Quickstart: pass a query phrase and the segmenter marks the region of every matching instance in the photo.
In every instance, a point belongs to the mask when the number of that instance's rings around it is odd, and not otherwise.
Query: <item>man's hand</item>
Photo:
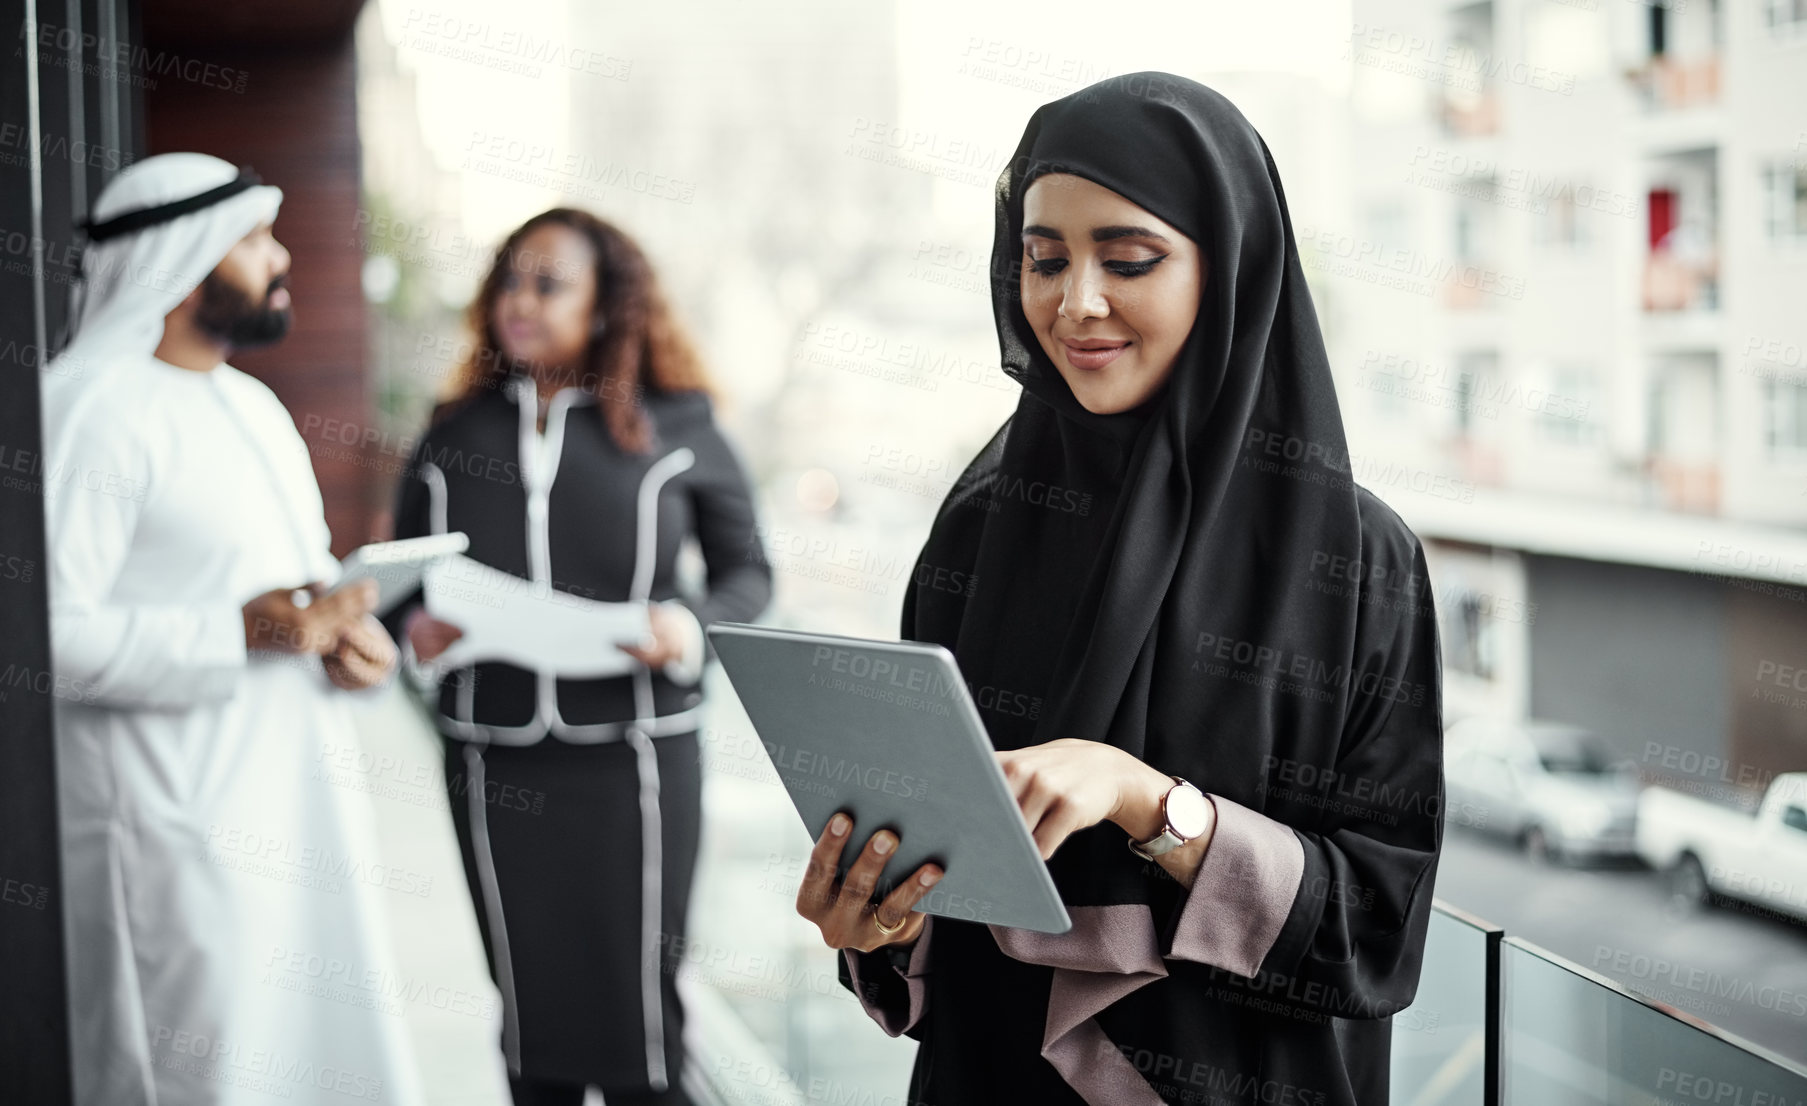
[[[416,658],[423,663],[432,662],[464,634],[456,625],[432,617],[423,607],[412,612],[405,623],[404,632],[412,647]]]
[[[324,656],[323,663],[329,679],[337,686],[346,690],[358,690],[376,686],[385,681],[394,670],[397,662],[397,649],[383,626],[373,615],[365,614],[361,620],[346,631],[335,650]]]
[[[247,649],[272,651],[291,654],[327,654],[336,650],[347,632],[359,624],[374,607],[378,597],[377,585],[371,580],[365,580],[327,596],[325,585],[318,581],[310,583],[303,589],[279,588],[253,598],[243,609]],[[293,592],[306,589],[314,598],[305,608],[294,603]]]

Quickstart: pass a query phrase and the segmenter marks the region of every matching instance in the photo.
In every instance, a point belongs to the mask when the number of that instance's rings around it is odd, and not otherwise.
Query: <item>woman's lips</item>
[[[1078,345],[1070,341],[1063,341],[1068,361],[1073,367],[1084,370],[1100,370],[1116,359],[1131,343],[1127,341],[1112,343],[1089,341]]]

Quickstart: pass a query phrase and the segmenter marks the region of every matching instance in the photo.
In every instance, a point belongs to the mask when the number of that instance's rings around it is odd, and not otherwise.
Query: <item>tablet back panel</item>
[[[897,831],[901,845],[882,873],[879,896],[931,858],[942,865],[945,875],[916,908],[930,914],[1054,933],[1065,932],[1072,925],[999,767],[986,732],[952,655],[938,644],[886,642],[719,622],[709,629],[709,639],[812,840],[819,838],[832,814],[847,810],[856,822],[843,856],[842,872],[879,827]]]

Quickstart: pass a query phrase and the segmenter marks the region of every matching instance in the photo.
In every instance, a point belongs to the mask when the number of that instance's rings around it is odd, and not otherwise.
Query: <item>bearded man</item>
[[[218,158],[182,152],[143,159],[111,182],[93,207],[69,345],[44,373],[44,483],[50,563],[49,585],[76,1102],[89,1106],[351,1101],[415,1104],[422,1098],[401,1012],[408,995],[386,946],[385,895],[426,892],[380,861],[367,797],[327,782],[325,751],[356,739],[348,694],[388,681],[396,649],[371,613],[374,587],[327,588],[339,575],[308,453],[287,411],[265,385],[225,363],[233,351],[280,340],[290,324],[289,255],[272,234],[281,192]]]

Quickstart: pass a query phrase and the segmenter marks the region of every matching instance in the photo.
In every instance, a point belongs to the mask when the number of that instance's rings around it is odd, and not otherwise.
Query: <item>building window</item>
[[[1476,215],[1467,204],[1458,203],[1455,214],[1453,241],[1455,254],[1460,260],[1469,261],[1475,257],[1475,229]]]
[[[1807,0],[1763,0],[1764,25],[1773,33],[1792,32],[1799,33],[1807,22]]]
[[[1666,381],[1659,376],[1650,381],[1647,390],[1645,435],[1647,453],[1653,456],[1663,454],[1665,446],[1665,416],[1668,404]]]
[[[1573,187],[1565,187],[1560,191],[1544,200],[1540,208],[1534,209],[1532,226],[1533,240],[1539,244],[1576,248],[1586,246],[1589,241],[1587,229],[1576,204]]]
[[[1365,211],[1368,233],[1378,248],[1406,246],[1410,244],[1410,230],[1407,211],[1403,206],[1395,203],[1373,205]]]
[[[1807,378],[1772,379],[1765,382],[1766,398],[1767,445],[1771,455],[1807,456]]]
[[[1551,373],[1551,389],[1541,394],[1535,391],[1527,393],[1527,402],[1531,403],[1539,432],[1546,440],[1577,446],[1589,444],[1596,440],[1599,428],[1593,419],[1595,374],[1577,366],[1560,366]]]
[[[1705,463],[1718,455],[1718,361],[1712,353],[1672,354],[1658,358],[1650,365],[1648,446],[1651,455],[1689,463]]]
[[[1447,18],[1446,78],[1441,84],[1441,120],[1446,133],[1457,136],[1471,136],[1497,133],[1499,121],[1499,99],[1494,74],[1499,67],[1494,59],[1493,4],[1489,0],[1450,9]]]
[[[1453,589],[1445,596],[1440,596],[1438,605],[1444,625],[1445,659],[1448,667],[1485,680],[1492,680],[1496,671],[1497,633],[1485,596],[1466,589]]]
[[[1409,413],[1409,393],[1412,386],[1405,377],[1396,373],[1382,371],[1365,373],[1365,385],[1372,397],[1373,411],[1381,418],[1392,421],[1407,421]]]
[[[1795,241],[1807,239],[1807,160],[1785,159],[1773,163],[1765,169],[1765,188],[1768,236],[1775,241]]]
[[[1498,354],[1492,351],[1466,351],[1459,356],[1454,401],[1455,430],[1458,436],[1464,439],[1475,434],[1477,417],[1498,418],[1497,398],[1500,390],[1498,386]]]

